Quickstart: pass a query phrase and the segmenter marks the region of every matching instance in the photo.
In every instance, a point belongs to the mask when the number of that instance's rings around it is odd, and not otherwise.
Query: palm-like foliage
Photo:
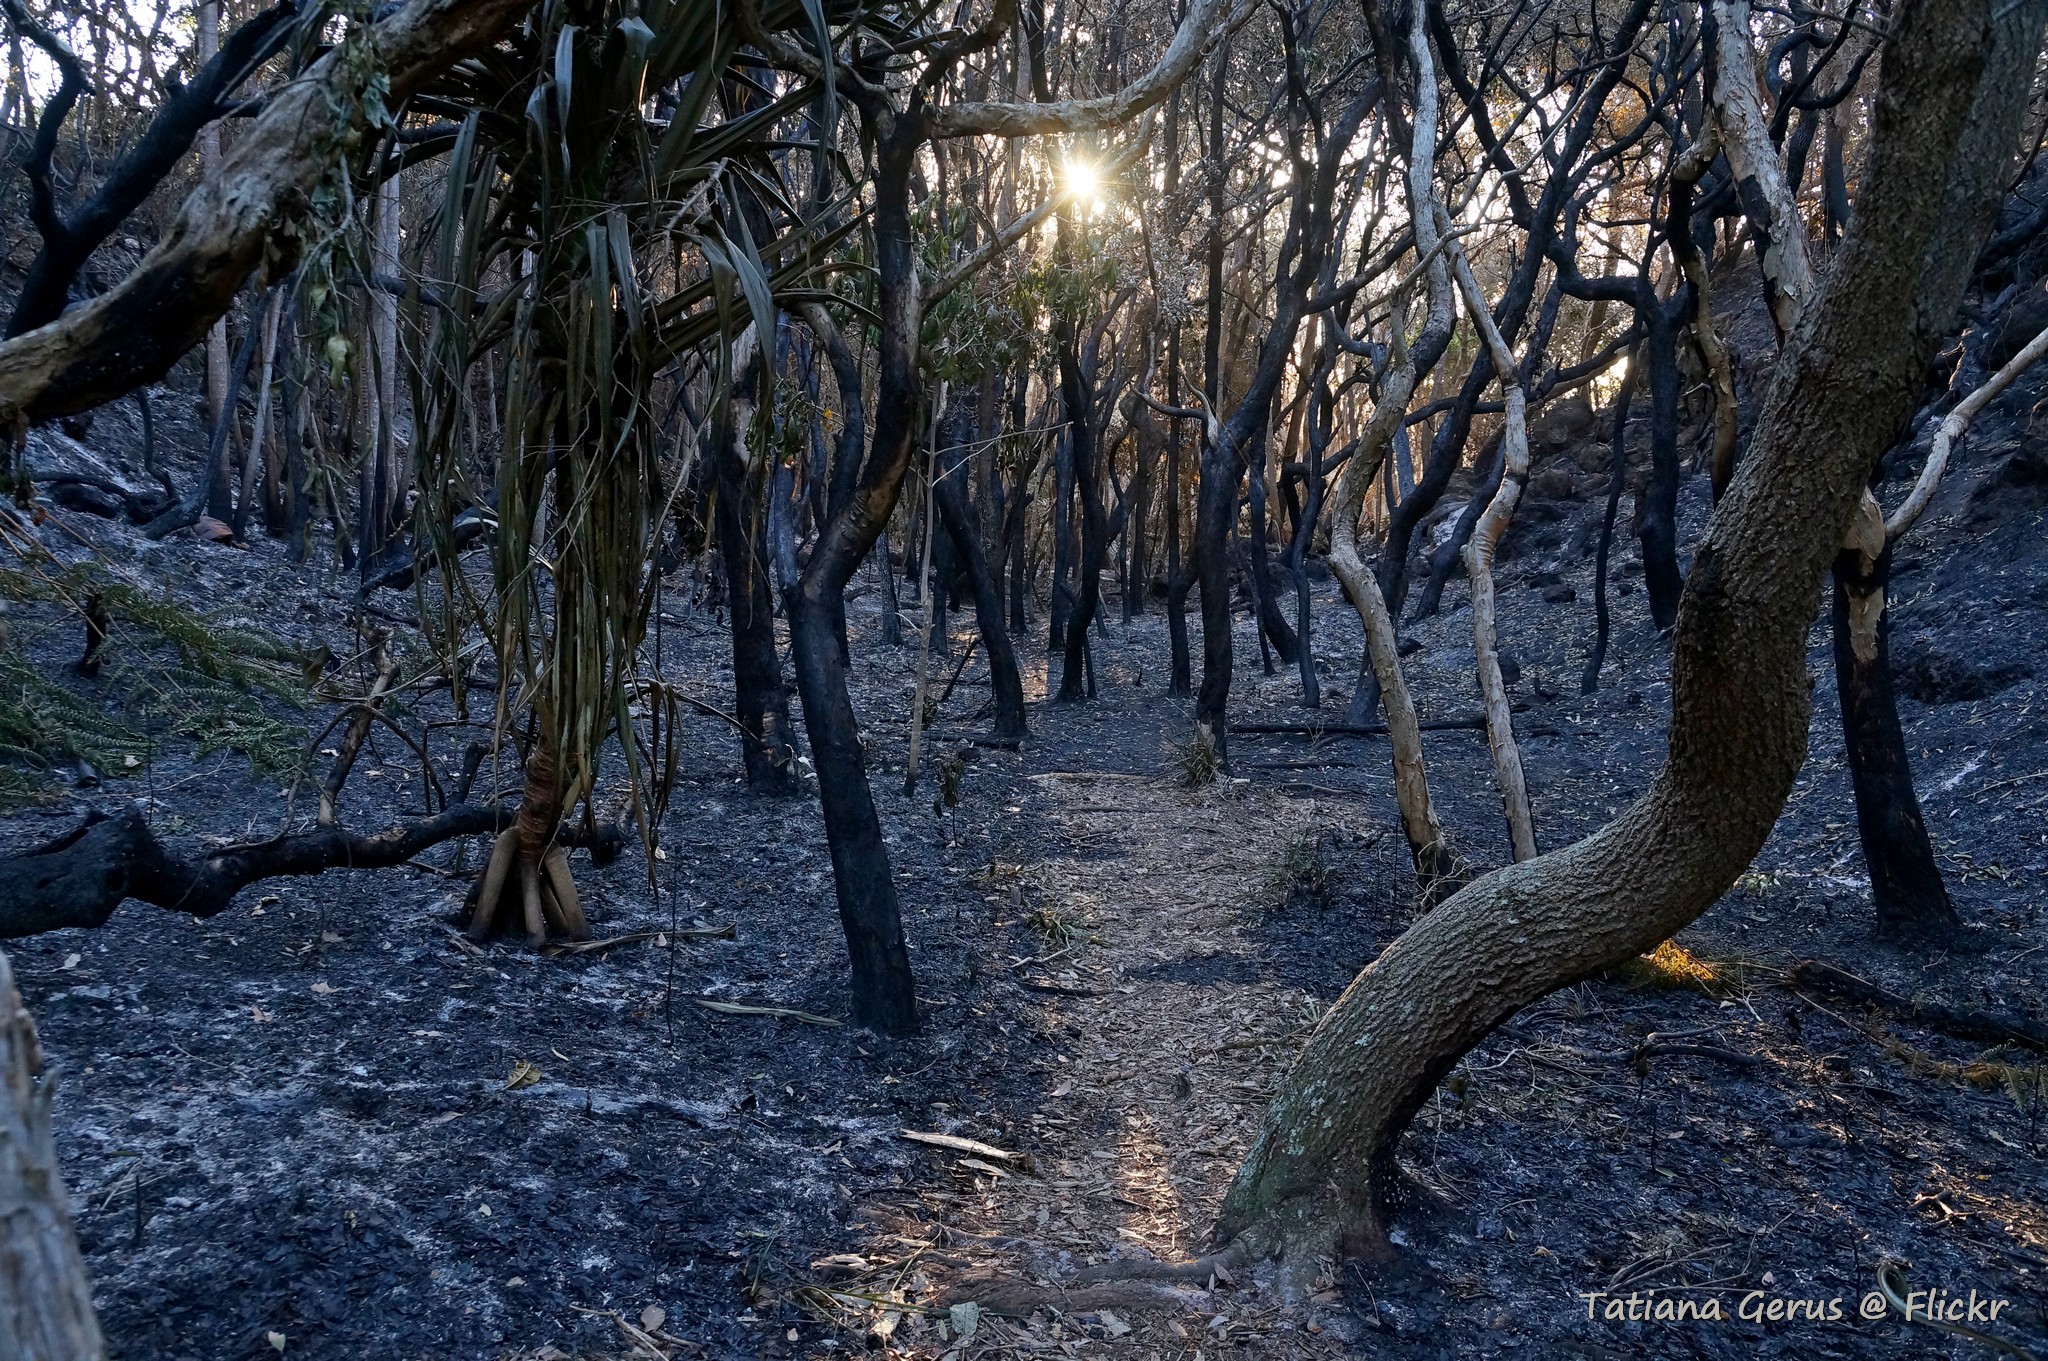
[[[688,433],[664,447],[662,399],[679,355],[713,342],[714,402],[730,387],[729,348],[748,323],[769,335],[776,305],[811,297],[828,248],[849,226],[817,230],[784,192],[784,167],[819,154],[815,145],[777,139],[818,97],[803,87],[778,96],[730,69],[740,30],[724,4],[669,0],[558,0],[543,7],[514,43],[462,65],[423,107],[461,120],[446,172],[444,200],[420,262],[433,305],[418,304],[419,526],[440,556],[442,638],[452,649],[472,627],[485,634],[538,728],[528,776],[528,804],[540,826],[594,790],[598,753],[614,724],[625,733],[633,664],[652,596],[649,564]],[[470,371],[490,353],[503,354],[503,440],[489,497],[469,397]],[[496,534],[490,592],[479,596],[457,567],[450,525],[462,508],[495,499]],[[790,5],[770,21],[824,23],[823,11]],[[499,722],[513,718],[507,689],[500,687]],[[621,743],[640,787],[634,742]]]

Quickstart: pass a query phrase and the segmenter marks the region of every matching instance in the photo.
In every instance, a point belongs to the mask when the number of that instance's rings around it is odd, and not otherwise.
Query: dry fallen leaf
[[[516,1090],[533,1085],[542,1080],[543,1074],[535,1065],[522,1060],[516,1062],[503,1090]]]
[[[641,1311],[640,1320],[642,1327],[650,1333],[661,1329],[666,1319],[665,1309],[658,1305],[648,1305]]]
[[[337,990],[324,981],[317,981],[311,985],[311,991],[317,994],[325,995],[335,993]]]
[[[287,1338],[284,1333],[276,1331],[269,1331],[266,1335],[266,1339],[269,1345],[281,1354],[286,1350]]]
[[[67,955],[60,968],[66,971],[76,968],[81,961],[82,957],[79,953],[72,953]]]
[[[816,1259],[810,1264],[812,1270],[817,1271],[855,1275],[866,1271],[869,1266],[867,1259],[859,1254],[834,1254]]]
[[[275,1019],[273,1014],[265,1012],[259,1007],[253,1004],[250,1008],[253,1022],[266,1023]]]

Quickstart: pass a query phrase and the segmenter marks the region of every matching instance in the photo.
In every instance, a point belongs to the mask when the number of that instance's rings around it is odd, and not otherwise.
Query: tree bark
[[[852,968],[851,1009],[856,1023],[892,1035],[910,1035],[919,1027],[915,993],[891,864],[870,785],[840,637],[844,590],[856,567],[868,556],[889,523],[917,440],[921,386],[917,363],[922,307],[909,203],[910,176],[923,133],[914,113],[886,116],[877,139],[874,216],[880,331],[874,430],[869,458],[844,502],[823,528],[802,576],[787,600],[795,667],[834,872],[837,901]]]
[[[1942,419],[1915,487],[1888,520],[1868,493],[1859,504],[1858,515],[1835,563],[1832,624],[1838,698],[1863,850],[1879,931],[1886,934],[1938,936],[1954,931],[1961,922],[1946,892],[1914,787],[1910,758],[1899,718],[1888,650],[1888,581],[1894,549],[1929,504],[1954,446],[1977,414],[2048,351],[2048,330],[2043,331]]]
[[[1068,423],[1068,451],[1073,489],[1080,513],[1080,550],[1073,607],[1065,620],[1062,672],[1056,703],[1079,703],[1089,697],[1083,683],[1087,637],[1100,608],[1100,578],[1105,555],[1106,517],[1101,493],[1097,430],[1094,423],[1094,384],[1079,352],[1072,322],[1062,322],[1059,349],[1060,388]]]
[[[1805,757],[1810,708],[1805,646],[1823,580],[1873,463],[1903,428],[1990,223],[2029,84],[2018,72],[2034,55],[2041,25],[2038,3],[1993,20],[1990,1],[1914,0],[1894,10],[1858,213],[1837,265],[1781,361],[1751,446],[1693,564],[1674,636],[1668,759],[1645,795],[1619,818],[1575,846],[1486,875],[1416,923],[1352,984],[1314,1033],[1272,1108],[1221,1210],[1216,1235],[1247,1254],[1280,1259],[1285,1280],[1303,1287],[1335,1251],[1385,1250],[1383,1197],[1398,1136],[1438,1083],[1479,1040],[1526,1004],[1656,944],[1703,912],[1734,882],[1769,835]]]
[[[26,274],[4,334],[10,339],[56,319],[63,313],[78,274],[93,253],[164,180],[206,126],[223,113],[228,96],[292,38],[300,13],[289,0],[264,11],[239,27],[209,60],[207,56],[209,31],[204,23],[199,24],[199,70],[193,79],[158,105],[140,139],[111,167],[90,198],[67,218],[61,218],[52,202],[39,249]]]
[[[124,900],[131,898],[196,917],[211,917],[226,909],[244,886],[265,878],[314,875],[336,868],[377,869],[400,865],[424,850],[454,837],[499,832],[512,824],[515,807],[456,804],[436,814],[369,835],[353,834],[336,825],[212,851],[193,862],[177,858],[161,845],[139,810],[131,807],[110,816],[94,813],[73,829],[40,848],[0,862],[0,938],[14,938],[56,929],[100,927]],[[576,836],[556,835],[556,845],[579,844]]]
[[[52,1135],[51,1108],[55,1090],[55,1076],[45,1071],[35,1028],[15,989],[7,957],[0,953],[0,1353],[14,1361],[100,1361],[107,1354],[92,1306],[90,1281],[78,1245]]]
[[[1501,482],[1481,516],[1466,550],[1467,575],[1471,591],[1476,666],[1487,717],[1488,736],[1515,861],[1533,860],[1537,853],[1526,783],[1498,656],[1492,558],[1507,528],[1529,473],[1526,396],[1515,360],[1493,319],[1482,291],[1459,244],[1449,244],[1453,270],[1503,386],[1505,407]],[[1433,202],[1441,231],[1449,231],[1449,218],[1440,205]],[[1426,66],[1426,48],[1420,45],[1421,79],[1434,79]],[[1546,339],[1540,326],[1536,344]]]

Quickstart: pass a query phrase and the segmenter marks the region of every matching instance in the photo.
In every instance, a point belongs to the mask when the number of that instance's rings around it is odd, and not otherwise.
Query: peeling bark
[[[1749,0],[1712,0],[1707,7],[1708,96],[1721,143],[1734,176],[1738,197],[1756,235],[1769,304],[1781,341],[1790,335],[1818,287],[1808,256],[1806,232],[1763,107],[1756,52],[1751,39]]]
[[[1357,528],[1364,497],[1386,458],[1423,371],[1441,355],[1454,323],[1450,270],[1443,257],[1444,245],[1432,210],[1437,97],[1434,79],[1418,80],[1409,159],[1408,194],[1420,271],[1427,280],[1428,306],[1415,349],[1406,343],[1407,307],[1405,295],[1396,297],[1391,331],[1392,348],[1376,406],[1332,494],[1329,563],[1360,618],[1366,636],[1368,660],[1379,686],[1389,734],[1397,804],[1424,901],[1431,902],[1454,882],[1456,867],[1430,796],[1419,722],[1399,656],[1397,635],[1386,594],[1359,551]],[[1420,22],[1414,22],[1410,39],[1425,72],[1428,68],[1427,40]]]
[[[322,57],[302,76],[277,90],[223,160],[218,173],[199,182],[137,269],[112,289],[59,319],[0,344],[0,415],[40,421],[91,409],[161,377],[227,312],[244,279],[259,268],[266,283],[283,278],[297,262],[307,204],[345,142],[360,131],[361,94],[341,52]],[[530,7],[530,0],[416,0],[376,26],[375,40],[389,79],[388,103],[395,106],[466,54],[488,46]]]

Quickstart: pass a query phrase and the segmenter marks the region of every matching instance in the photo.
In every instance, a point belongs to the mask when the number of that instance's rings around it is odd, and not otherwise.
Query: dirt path
[[[852,1288],[926,1307],[904,1310],[891,1339],[909,1357],[1063,1354],[1093,1340],[1117,1355],[1186,1357],[1236,1346],[1270,1358],[1341,1355],[1316,1319],[1237,1290],[1228,1270],[1174,1283],[1086,1284],[1087,1269],[1118,1261],[1184,1262],[1201,1254],[1209,1226],[1294,1046],[1318,1012],[1312,994],[1273,976],[1245,917],[1285,888],[1267,881],[1291,834],[1311,812],[1307,801],[1227,786],[1188,792],[1156,776],[1056,770],[1031,776],[1071,852],[1010,870],[1011,907],[1028,915],[1045,947],[1038,956],[1001,961],[1032,991],[1044,1037],[1036,1067],[1045,1092],[1013,1149],[1017,1162],[933,1148],[927,1185],[871,1209],[878,1229]],[[963,1349],[956,1325],[972,1320],[972,1335]]]

